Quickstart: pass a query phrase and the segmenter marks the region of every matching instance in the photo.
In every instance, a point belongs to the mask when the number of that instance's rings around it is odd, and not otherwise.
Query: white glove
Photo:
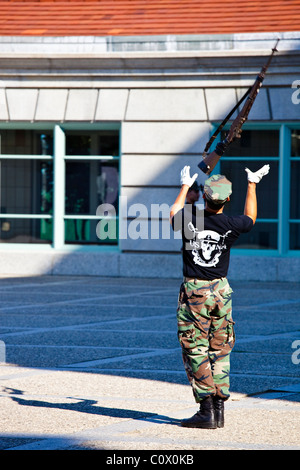
[[[265,164],[262,168],[255,172],[254,173],[252,172],[247,168],[245,168],[245,170],[247,173],[249,182],[259,183],[264,175],[268,174],[270,169],[270,167],[268,163],[266,166]]]
[[[180,178],[180,182],[182,186],[184,184],[189,186],[190,187],[192,186],[198,176],[198,175],[196,172],[191,178],[190,173],[190,166],[185,166],[181,171]]]

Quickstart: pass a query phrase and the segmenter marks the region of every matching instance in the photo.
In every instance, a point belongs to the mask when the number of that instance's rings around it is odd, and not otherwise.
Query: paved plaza
[[[232,282],[235,328],[237,339],[231,358],[231,398],[226,402],[225,428],[213,430],[189,429],[180,427],[180,419],[192,416],[198,408],[194,401],[184,370],[176,332],[176,309],[180,279],[161,279],[44,276],[40,277],[0,278],[1,303],[0,308],[0,449],[5,450],[168,450],[172,451],[223,450],[300,450],[300,284],[284,283]]]

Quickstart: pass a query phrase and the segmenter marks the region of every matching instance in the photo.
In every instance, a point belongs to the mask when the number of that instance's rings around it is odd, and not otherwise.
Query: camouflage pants
[[[184,365],[196,402],[200,401],[209,395],[216,395],[225,399],[229,398],[229,389],[230,353],[234,345],[235,339],[232,317],[231,295],[232,291],[226,278],[210,281],[194,280],[182,283],[180,290],[177,313],[178,333],[178,338],[181,345]]]

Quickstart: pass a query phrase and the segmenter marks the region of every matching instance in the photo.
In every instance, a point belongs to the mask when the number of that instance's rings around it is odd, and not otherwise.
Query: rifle
[[[205,173],[209,175],[213,170],[229,144],[234,140],[241,137],[242,130],[242,126],[248,118],[249,113],[261,86],[268,68],[274,55],[277,50],[277,46],[280,39],[278,39],[266,64],[263,66],[254,83],[246,92],[235,106],[225,118],[211,137],[207,144],[203,153],[203,159],[197,166]],[[208,150],[219,133],[233,114],[246,98],[247,99],[238,115],[233,121],[225,139],[217,146],[216,150],[207,155]]]

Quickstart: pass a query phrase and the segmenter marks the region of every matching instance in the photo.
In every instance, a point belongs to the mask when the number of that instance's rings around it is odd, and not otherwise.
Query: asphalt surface
[[[225,428],[213,430],[189,429],[180,427],[180,420],[194,414],[197,410],[184,370],[176,332],[176,307],[180,280],[44,276],[46,277],[0,278],[0,335],[0,450],[83,450],[136,451],[175,451],[184,456],[189,452],[203,450],[300,450],[300,284],[284,283],[231,282],[234,291],[233,310],[237,340],[231,356],[231,397],[226,403]]]

